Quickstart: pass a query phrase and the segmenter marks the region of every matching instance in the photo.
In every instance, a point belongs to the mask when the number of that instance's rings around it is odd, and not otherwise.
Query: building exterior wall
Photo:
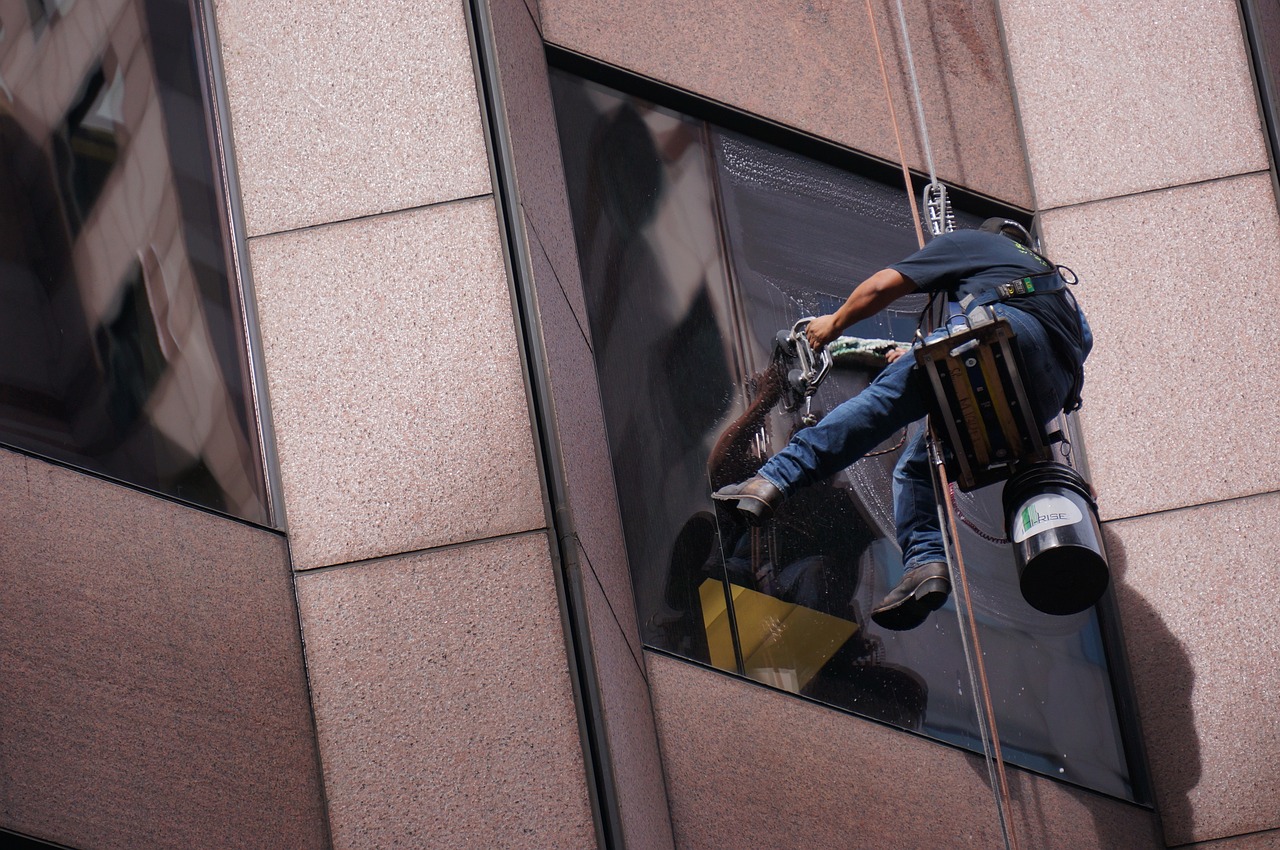
[[[1080,294],[1100,342],[1089,365],[1090,401],[1082,416],[1093,477],[1116,561],[1117,589],[1142,726],[1165,839],[1171,846],[1263,833],[1240,842],[1277,842],[1279,788],[1275,672],[1280,653],[1272,633],[1278,592],[1254,580],[1280,541],[1268,518],[1274,516],[1278,469],[1257,438],[1275,424],[1277,369],[1260,340],[1276,287],[1274,271],[1280,261],[1280,221],[1237,3],[1207,1],[1158,16],[1147,3],[1056,5],[1001,2],[1032,171],[1047,241],[1087,281]],[[1229,366],[1202,354],[1201,342],[1221,337],[1235,340]],[[1048,49],[1061,58],[1061,69],[1050,70],[1042,58]]]
[[[5,450],[0,453],[0,576],[4,588],[0,635],[0,718],[0,764],[4,765],[2,828],[72,848],[280,846],[320,849],[329,845],[326,815],[285,542],[281,536]]]
[[[274,530],[227,518],[4,448],[0,458],[0,828],[71,847],[105,848],[254,846],[327,847],[328,825],[286,540]],[[261,524],[267,515],[262,476],[211,339],[219,327],[198,287],[208,282],[219,244],[198,245],[189,206],[203,187],[170,148],[175,90],[158,70],[149,27],[172,20],[127,2],[42,4],[0,2],[0,106],[7,168],[17,159],[35,173],[4,176],[4,259],[0,263],[6,416],[21,404],[24,389],[38,401],[29,432],[71,449],[98,447],[90,462],[109,459],[105,473],[153,482],[203,463],[225,511]],[[125,289],[135,286],[153,321],[161,363],[148,395],[149,414],[113,429],[103,426],[136,400],[135,376],[95,370],[92,358],[130,362],[109,332]],[[96,126],[103,165],[96,192],[82,191],[74,219],[68,221],[56,182],[78,178],[60,135],[95,72],[118,94]],[[68,256],[38,257],[41,279],[20,261],[44,247]],[[154,446],[162,437],[177,447],[158,463]],[[50,240],[34,247],[21,243],[33,231]],[[47,344],[12,357],[31,338]]]
[[[1160,15],[1148,4],[1050,4],[1004,1],[995,8],[1007,51],[1012,104],[1048,249],[1081,273],[1081,296],[1100,342],[1089,364],[1089,392],[1082,416],[1090,465],[1115,559],[1116,584],[1164,840],[1172,845],[1215,840],[1268,843],[1277,828],[1273,688],[1245,683],[1272,683],[1277,651],[1266,626],[1277,600],[1250,573],[1276,542],[1267,525],[1277,472],[1257,447],[1277,409],[1270,397],[1277,378],[1265,346],[1247,345],[1230,356],[1243,368],[1222,369],[1220,358],[1204,355],[1198,339],[1261,339],[1272,276],[1258,270],[1276,268],[1276,202],[1236,3],[1216,1]],[[732,12],[704,5],[540,2],[547,41],[892,159],[885,120],[831,121],[852,103],[880,102],[865,63],[849,54],[867,47],[866,33],[851,11],[812,3],[781,10],[762,3]],[[668,787],[678,839],[702,847],[717,830],[691,838],[690,826],[706,815],[696,784],[668,755]],[[706,718],[664,710],[690,697],[671,689],[673,678],[651,676],[665,754],[703,736],[681,726],[677,716],[699,729]],[[931,26],[909,16],[915,33],[932,32],[932,48],[963,55],[937,33],[955,20],[949,4],[933,4]],[[953,150],[981,137],[950,116],[930,115],[933,137],[950,139]],[[831,79],[837,67],[855,79],[842,89]],[[1196,297],[1210,288],[1239,297]],[[906,104],[901,77],[890,83]],[[650,668],[672,662],[650,656]]]
[[[281,475],[287,538],[5,451],[0,459],[5,614],[0,652],[22,686],[4,688],[0,762],[29,766],[23,783],[6,789],[0,827],[71,846],[595,847],[630,847],[997,847],[1001,835],[982,759],[644,650],[635,618],[546,76],[546,42],[893,162],[899,158],[866,12],[874,14],[908,164],[924,169],[893,3],[515,0],[354,3],[214,0]],[[1278,371],[1265,340],[1280,253],[1276,194],[1236,4],[1014,0],[972,4],[908,2],[907,13],[940,178],[1038,211],[1049,252],[1075,269],[1097,339],[1081,418],[1108,542],[1157,814],[1014,769],[1011,819],[1025,847],[1280,847],[1280,654],[1272,634],[1280,591],[1261,574],[1280,545],[1272,432]],[[571,640],[575,604],[586,645]]]
[[[595,838],[536,457],[463,9],[459,2],[375,4],[269,3],[234,0],[217,5],[269,383],[320,748],[336,847],[591,846]]]

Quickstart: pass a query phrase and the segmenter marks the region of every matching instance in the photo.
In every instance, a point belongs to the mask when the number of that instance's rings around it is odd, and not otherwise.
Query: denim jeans
[[[925,377],[919,370],[911,353],[886,367],[865,390],[832,410],[817,425],[798,431],[789,443],[758,471],[788,496],[799,487],[822,481],[854,463],[898,431],[927,414]],[[893,482],[895,521],[905,569],[930,562],[945,560],[938,510],[926,446],[924,429],[906,445],[894,471]],[[1037,417],[1045,423],[1058,414],[1071,385],[1076,364],[1059,362],[1042,325],[1034,318],[1006,304],[995,304],[994,311],[1009,320],[1022,359],[1024,384]]]

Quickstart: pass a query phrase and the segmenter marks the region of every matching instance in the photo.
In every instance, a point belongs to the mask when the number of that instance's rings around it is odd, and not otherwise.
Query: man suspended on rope
[[[1010,322],[1023,363],[1025,382],[1038,421],[1047,422],[1063,411],[1078,407],[1083,362],[1093,344],[1088,325],[1054,265],[1033,249],[1031,237],[1019,223],[994,217],[977,229],[936,235],[923,249],[862,281],[838,310],[809,322],[806,337],[816,350],[836,339],[844,329],[879,312],[901,296],[918,291],[946,294],[967,308],[991,303],[995,312]],[[816,425],[801,430],[749,480],[717,489],[714,499],[733,502],[752,524],[765,523],[782,500],[801,487],[821,481],[845,468],[927,413],[925,379],[912,358],[898,353],[870,386],[832,411]],[[895,521],[905,572],[899,584],[872,610],[873,621],[894,631],[914,628],[945,603],[951,589],[924,429],[904,449],[893,475]],[[1001,285],[1031,276],[1037,293],[1001,300]]]

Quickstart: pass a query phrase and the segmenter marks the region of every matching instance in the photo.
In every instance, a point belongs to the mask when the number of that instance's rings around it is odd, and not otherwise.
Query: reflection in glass
[[[556,70],[553,85],[596,358],[637,602],[647,645],[976,751],[982,751],[953,602],[912,632],[881,632],[865,614],[900,577],[902,564],[894,539],[890,480],[905,433],[824,484],[796,492],[765,528],[750,528],[709,498],[711,489],[748,477],[799,428],[866,386],[880,368],[873,358],[842,357],[809,406],[788,411],[783,387],[793,362],[776,354],[776,335],[802,317],[830,312],[844,300],[853,284],[917,247],[904,191],[802,157]],[[958,496],[964,549],[1005,758],[1032,769],[1131,800],[1132,793],[1096,614],[1054,617],[1033,610],[1020,596],[996,488]],[[846,333],[866,339],[911,340],[925,297],[913,295]],[[978,223],[960,210],[961,227]]]
[[[6,14],[0,39],[0,410],[0,442],[262,524],[270,522],[249,378],[244,324],[230,256],[226,201],[216,171],[202,56],[188,0],[133,0],[119,3],[27,2],[25,11]]]

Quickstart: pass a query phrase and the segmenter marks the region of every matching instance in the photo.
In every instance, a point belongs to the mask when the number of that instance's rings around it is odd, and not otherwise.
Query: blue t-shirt
[[[958,300],[969,294],[978,294],[1015,279],[1052,271],[1053,267],[1037,254],[1011,239],[1001,235],[974,230],[964,230],[938,235],[923,248],[891,267],[913,281],[919,289],[926,292],[945,291]]]
[[[975,230],[962,230],[936,236],[923,248],[901,261],[890,266],[912,281],[922,291],[947,293],[958,301],[968,295],[977,295],[1019,278],[1051,272],[1055,268],[1042,257],[1019,243],[1002,235]],[[1092,338],[1083,316],[1073,299],[1064,290],[1010,299],[1005,304],[1034,316],[1046,329],[1058,356],[1078,367],[1084,360],[1092,345]]]

